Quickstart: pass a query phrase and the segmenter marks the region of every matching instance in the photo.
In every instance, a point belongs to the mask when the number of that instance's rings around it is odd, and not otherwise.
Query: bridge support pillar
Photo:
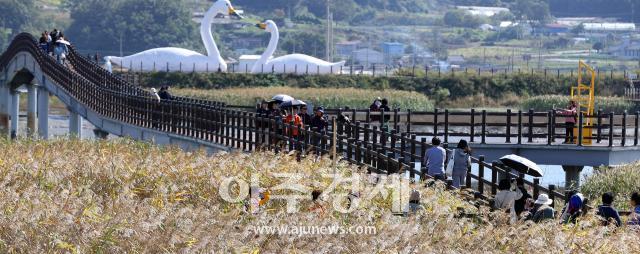
[[[27,134],[29,137],[33,137],[35,135],[36,131],[37,117],[37,91],[38,87],[35,85],[31,84],[27,86],[28,92],[27,116]]]
[[[570,189],[574,189],[579,187],[580,185],[580,174],[584,167],[585,166],[577,166],[563,165],[562,168],[564,169],[565,173],[565,187],[567,190]]]
[[[70,111],[69,125],[70,129],[69,130],[71,134],[72,135],[77,138],[80,139],[82,138],[82,124],[83,120],[81,116],[77,113],[71,110]]]
[[[11,118],[10,135],[12,139],[16,138],[18,134],[19,118],[19,112],[20,96],[20,92],[16,91],[15,91],[11,93],[11,108],[10,110]]]
[[[38,133],[40,138],[45,139],[49,138],[48,124],[49,110],[49,91],[44,86],[40,86],[37,94],[38,100],[37,104],[38,110],[37,108],[38,122]]]
[[[8,85],[4,84],[7,81],[0,81],[0,131],[4,137],[10,137],[10,119],[11,97],[10,91]]]

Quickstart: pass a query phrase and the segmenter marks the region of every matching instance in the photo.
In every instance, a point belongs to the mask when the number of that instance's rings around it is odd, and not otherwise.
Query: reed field
[[[113,141],[84,141],[62,139],[49,141],[0,141],[0,225],[0,253],[328,253],[639,253],[638,232],[626,227],[618,229],[604,227],[591,215],[576,225],[563,226],[554,221],[541,224],[526,222],[508,225],[504,212],[491,213],[484,207],[477,208],[464,192],[447,191],[440,183],[430,187],[402,182],[396,185],[374,185],[370,176],[360,175],[364,170],[340,162],[334,167],[329,159],[309,156],[298,163],[295,155],[264,152],[252,153],[222,153],[210,156],[202,152],[184,152],[176,148],[160,148],[147,144],[121,139]],[[261,233],[249,229],[259,226],[324,226],[347,227],[366,226],[375,228],[375,233],[363,234],[293,234]],[[342,204],[341,194],[354,187],[349,184],[335,184],[332,192],[327,190],[334,182],[332,173],[346,177],[363,177],[359,189],[360,197],[353,201],[355,209],[347,214],[330,208]],[[243,195],[249,187],[239,183],[245,181],[271,191],[271,198],[258,210],[246,211]],[[287,201],[276,197],[290,193],[277,187],[284,181],[280,178],[282,173],[298,175],[292,182],[303,187],[295,191],[299,194],[298,211],[287,213]],[[407,204],[411,188],[420,191],[423,209],[408,217],[397,216],[392,211],[398,199],[401,205]],[[309,193],[315,189],[326,190],[320,202],[311,203]],[[228,177],[236,177],[237,183],[231,185]],[[327,208],[320,211],[310,209],[318,206]]]
[[[315,106],[320,105],[330,108],[342,108],[346,107],[362,109],[368,108],[376,97],[387,98],[391,108],[399,107],[404,110],[408,109],[424,111],[434,109],[434,102],[421,93],[395,90],[382,90],[347,88],[304,88],[282,87],[252,87],[250,88],[230,88],[210,90],[198,89],[172,89],[172,92],[177,95],[224,102],[230,105],[253,106],[258,102],[264,99],[268,100],[277,94],[287,94],[301,100],[313,102]]]
[[[618,208],[622,210],[631,211],[632,209],[629,202],[630,197],[633,192],[640,192],[640,165],[636,164],[610,168],[606,167],[601,167],[596,170],[594,175],[587,177],[580,189],[592,200],[600,205],[601,195],[606,192],[612,192],[615,196],[614,207]]]

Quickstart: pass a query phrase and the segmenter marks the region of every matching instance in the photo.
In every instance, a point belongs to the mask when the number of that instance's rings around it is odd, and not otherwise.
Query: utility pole
[[[333,19],[331,11],[331,0],[326,0],[327,22],[327,28],[326,49],[326,60],[330,62],[334,61],[332,56],[333,50],[332,44],[333,46]]]

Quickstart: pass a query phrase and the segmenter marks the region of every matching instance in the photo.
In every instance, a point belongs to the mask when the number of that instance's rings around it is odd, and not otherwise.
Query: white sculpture
[[[112,69],[111,64],[119,65],[125,68],[130,68],[137,71],[139,70],[144,72],[155,71],[194,72],[220,71],[227,72],[227,64],[221,56],[218,48],[213,38],[211,28],[213,20],[216,15],[227,12],[231,15],[239,17],[229,0],[218,0],[213,5],[205,14],[200,27],[200,33],[207,52],[206,56],[194,51],[180,48],[171,47],[151,49],[130,56],[122,57],[109,56],[105,57],[107,63],[106,67],[111,73]]]
[[[311,56],[300,54],[293,54],[271,59],[277,47],[279,39],[279,33],[277,25],[271,19],[264,22],[266,23],[256,24],[259,28],[271,33],[271,37],[267,49],[258,61],[254,65],[252,69],[252,73],[273,73],[319,74],[340,73],[341,67],[345,65],[345,61],[334,63],[328,62]]]

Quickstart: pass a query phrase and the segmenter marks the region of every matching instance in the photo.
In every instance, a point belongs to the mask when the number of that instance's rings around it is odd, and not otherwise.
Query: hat
[[[155,88],[151,88],[151,92],[153,93],[157,93],[157,90]]]
[[[545,205],[549,205],[553,203],[553,200],[550,200],[547,194],[540,194],[538,198],[534,203],[535,204]]]
[[[325,113],[324,109],[325,108],[321,106],[319,107],[318,107],[316,111],[320,112],[324,114]]]

